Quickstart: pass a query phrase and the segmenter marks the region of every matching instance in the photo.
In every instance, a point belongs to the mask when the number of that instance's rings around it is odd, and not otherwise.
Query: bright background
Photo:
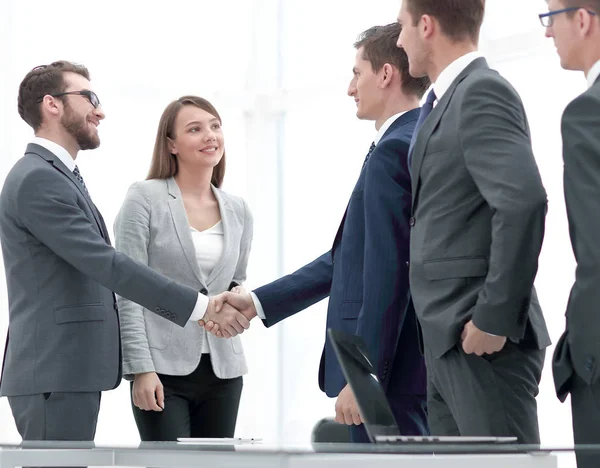
[[[110,227],[130,184],[146,177],[159,116],[168,102],[184,94],[195,94],[209,98],[223,117],[228,159],[224,189],[246,198],[255,216],[255,229],[247,287],[257,287],[305,264],[330,247],[364,157],[375,133],[373,123],[356,120],[354,102],[346,95],[355,53],[352,45],[358,34],[372,25],[394,22],[399,8],[399,0],[219,0],[177,0],[154,4],[141,0],[86,2],[71,0],[0,0],[0,182],[19,157],[33,134],[16,112],[17,84],[32,67],[62,58],[86,64],[107,116],[100,127],[102,147],[78,158],[78,164],[96,204]],[[553,341],[557,341],[565,324],[563,316],[574,271],[562,191],[560,116],[566,104],[586,88],[583,74],[561,71],[551,41],[546,39],[536,14],[547,10],[544,0],[489,0],[480,46],[492,66],[508,78],[523,97],[531,125],[535,154],[549,198],[545,240],[536,285]],[[313,425],[322,417],[334,415],[334,401],[318,391],[317,372],[324,337],[325,301],[267,331],[258,321],[243,337],[250,370],[246,376],[236,435],[297,443],[308,442]],[[129,404],[127,384],[104,394],[96,439],[97,443],[133,443],[139,440]],[[538,401],[542,443],[564,445],[572,442],[569,404],[560,404],[554,395],[550,363],[553,347],[549,349]],[[0,399],[0,440],[19,440],[6,399]],[[4,337],[7,325],[6,299],[0,302],[0,336]],[[563,458],[561,467],[575,466],[571,457]],[[5,296],[5,281],[0,277],[0,295]]]

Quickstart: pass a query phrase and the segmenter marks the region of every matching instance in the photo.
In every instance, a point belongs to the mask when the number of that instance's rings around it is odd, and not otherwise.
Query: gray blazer
[[[571,388],[571,378],[574,372],[589,385],[596,383],[600,375],[600,341],[599,337],[600,321],[600,177],[600,166],[598,162],[600,157],[600,79],[594,85],[570,103],[565,109],[562,120],[563,153],[564,163],[564,189],[571,241],[577,264],[575,282],[571,290],[566,312],[567,320],[566,330],[556,347],[553,362],[554,379],[558,396],[563,402]]]
[[[133,258],[174,280],[212,296],[230,289],[235,284],[241,284],[246,278],[246,270],[253,232],[252,216],[244,200],[213,187],[213,191],[219,204],[224,233],[224,253],[209,277],[203,277],[197,262],[189,223],[180,190],[174,179],[170,178],[165,180],[150,180],[136,183],[131,186],[114,224],[116,248]],[[199,365],[204,336],[208,337],[212,364],[215,374],[220,378],[233,378],[247,373],[247,366],[239,335],[230,339],[215,338],[212,334],[205,334],[197,324],[189,322],[184,328],[174,327],[157,318],[152,312],[122,297],[118,297],[123,349],[123,371],[125,379],[132,379],[134,374],[153,371],[170,375],[188,375]]]
[[[53,153],[36,144],[29,144],[25,154],[7,175],[0,197],[0,237],[6,274],[9,306],[9,324],[0,391],[3,396],[27,395],[51,392],[94,392],[115,388],[121,381],[121,352],[116,299],[113,291],[156,312],[156,322],[168,327],[186,324],[198,299],[198,290],[174,282],[113,249],[102,217],[87,193],[71,172]]]
[[[551,343],[533,285],[543,238],[547,198],[532,151],[528,123],[520,97],[508,82],[488,66],[484,58],[479,58],[470,64],[456,79],[423,124],[416,139],[412,159],[413,216],[410,221],[411,226],[409,275],[411,291],[424,338],[424,343],[437,358],[458,343],[463,326],[470,318],[482,330],[518,341],[523,339],[529,323],[536,346],[542,349]]]

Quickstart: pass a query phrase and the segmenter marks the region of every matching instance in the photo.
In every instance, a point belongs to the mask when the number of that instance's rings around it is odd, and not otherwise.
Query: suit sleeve
[[[382,142],[375,149],[366,168],[364,194],[365,229],[363,284],[363,302],[357,322],[357,334],[364,339],[370,356],[377,361],[378,373],[381,377],[385,365],[383,344],[387,344],[395,348],[403,323],[408,297],[408,271],[410,227],[408,223],[411,207],[411,183],[406,161],[409,142],[394,139]]]
[[[567,107],[563,116],[562,125],[564,168],[564,189],[571,241],[577,264],[575,282],[572,288],[567,308],[567,327],[569,347],[576,372],[590,385],[598,377],[593,375],[593,362],[600,363],[600,344],[596,325],[599,317],[600,291],[600,108],[600,101],[589,93],[585,93],[576,99]]]
[[[244,226],[241,240],[239,257],[232,283],[229,288],[230,289],[236,285],[242,285],[247,276],[247,269],[248,261],[251,249],[251,245],[253,236],[253,216],[248,206],[245,201],[243,201],[244,213]]]
[[[472,313],[472,320],[479,329],[492,334],[520,339],[524,336],[532,290],[538,267],[538,258],[543,240],[547,198],[534,157],[525,112],[518,94],[508,83],[495,76],[488,76],[474,81],[466,91],[461,110],[459,136],[466,167],[492,213],[491,238],[488,272]]]
[[[151,211],[149,203],[135,183],[129,190],[114,223],[116,249],[133,259],[145,265],[148,265],[148,249],[150,238],[149,228]],[[117,296],[119,311],[121,330],[123,358],[123,374],[127,377],[131,377],[136,374],[155,371],[153,360],[150,352],[146,330],[144,315],[142,306],[121,296]]]
[[[332,253],[329,251],[295,272],[257,289],[253,291],[261,303],[266,319],[262,322],[269,327],[303,310],[329,296],[331,287],[333,271]]]
[[[176,283],[144,265],[129,258],[106,243],[93,223],[78,204],[77,194],[66,177],[45,169],[37,169],[26,176],[19,187],[17,201],[20,218],[24,226],[34,236],[56,254],[81,272],[117,294],[133,301],[181,326],[185,325],[198,299],[198,292],[190,288]]]

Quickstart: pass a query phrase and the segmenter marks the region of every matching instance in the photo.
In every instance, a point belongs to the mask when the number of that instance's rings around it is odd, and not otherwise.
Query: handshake
[[[218,337],[230,338],[242,333],[249,328],[251,319],[257,316],[256,309],[251,295],[244,290],[241,286],[237,286],[231,290],[215,296],[210,297],[208,306],[204,317],[197,322],[207,331]]]

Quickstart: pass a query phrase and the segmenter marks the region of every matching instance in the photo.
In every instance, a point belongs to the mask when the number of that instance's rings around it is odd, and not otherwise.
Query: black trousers
[[[583,444],[600,444],[600,382],[589,385],[574,372],[571,391],[571,399],[574,435],[574,440],[576,445]],[[576,451],[577,465],[578,468],[596,468],[600,467],[600,451],[590,450],[585,451]]]
[[[516,436],[521,444],[536,444],[540,443],[536,400],[546,350],[539,350],[532,346],[514,343],[509,340],[500,352],[490,355],[478,356],[474,354],[466,355],[460,343],[436,360],[426,346],[425,352],[428,386],[428,418],[431,435],[466,436]]]
[[[165,407],[162,412],[147,411],[141,410],[132,404],[135,419],[142,441],[175,441],[179,437],[215,438],[220,437],[233,437],[236,423],[243,382],[242,376],[231,379],[220,379],[213,372],[209,354],[203,354],[199,366],[188,376],[173,376],[158,374],[164,388],[165,399],[164,403]]]

